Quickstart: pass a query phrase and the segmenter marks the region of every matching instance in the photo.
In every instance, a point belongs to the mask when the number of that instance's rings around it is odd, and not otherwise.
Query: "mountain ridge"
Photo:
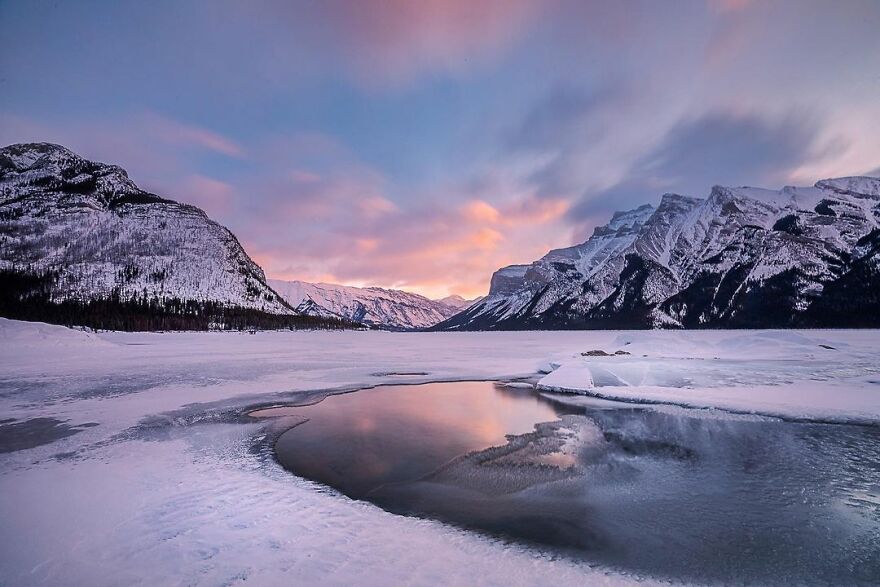
[[[857,176],[822,180],[807,188],[787,186],[779,190],[745,187],[714,186],[706,199],[665,193],[656,207],[647,204],[615,214],[607,225],[596,228],[588,241],[562,249],[556,249],[531,264],[502,267],[493,276],[489,295],[463,312],[437,325],[435,329],[468,330],[492,329],[645,328],[711,328],[849,326],[880,326],[880,303],[875,292],[880,288],[880,263],[874,243],[880,221],[880,179]]]
[[[473,302],[457,296],[448,296],[439,300],[433,300],[421,295],[404,291],[378,287],[358,287],[324,283],[313,283],[296,280],[288,281],[271,279],[267,282],[290,304],[303,314],[316,316],[335,317],[356,321],[375,327],[393,329],[419,329],[429,327],[455,314]]]

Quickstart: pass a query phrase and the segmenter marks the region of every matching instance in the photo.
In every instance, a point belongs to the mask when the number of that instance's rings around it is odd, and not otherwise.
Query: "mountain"
[[[880,178],[849,177],[820,181],[808,188],[786,187],[777,191],[745,187],[714,187],[706,199],[664,194],[658,206],[644,205],[629,211],[615,213],[607,225],[596,228],[592,237],[582,244],[552,251],[529,265],[514,265],[500,269],[493,275],[489,295],[460,313],[436,325],[436,329],[480,330],[485,329],[695,328],[880,327]]]
[[[121,167],[89,161],[56,144],[37,143],[6,146],[0,152],[0,316],[122,329],[188,328],[317,325],[321,321],[302,316],[270,288],[260,267],[253,262],[230,231],[207,217],[203,210],[154,195],[138,188]]]
[[[269,280],[270,286],[299,311],[307,315],[323,317],[337,317],[381,328],[396,329],[417,329],[429,327],[457,313],[472,303],[458,296],[450,296],[440,300],[432,300],[417,294],[397,290],[374,287],[363,288],[333,284],[275,280]]]
[[[454,308],[459,311],[464,309],[474,303],[476,299],[468,300],[459,295],[453,294],[435,301],[448,307]]]

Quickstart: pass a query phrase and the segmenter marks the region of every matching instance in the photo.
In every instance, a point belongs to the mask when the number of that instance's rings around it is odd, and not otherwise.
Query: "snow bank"
[[[0,317],[0,339],[3,343],[0,347],[0,352],[5,353],[16,351],[25,347],[30,349],[35,348],[45,349],[50,348],[80,346],[84,345],[108,347],[112,346],[93,333],[39,322],[25,322]]]
[[[813,331],[764,331],[740,333],[647,332],[622,334],[613,341],[613,347],[624,349],[631,354],[606,357],[575,355],[560,361],[557,368],[539,380],[538,388],[548,391],[578,393],[622,401],[667,403],[690,407],[720,408],[735,411],[810,420],[872,422],[880,421],[880,358],[874,348],[877,332]]]

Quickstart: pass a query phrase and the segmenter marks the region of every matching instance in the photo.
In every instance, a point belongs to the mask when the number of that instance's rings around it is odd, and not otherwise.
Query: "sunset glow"
[[[614,211],[657,202],[664,191],[703,197],[714,183],[762,185],[810,184],[823,177],[880,173],[880,9],[874,0],[837,3],[802,1],[695,0],[671,3],[502,0],[237,3],[203,2],[33,3],[0,4],[0,143],[35,140],[59,142],[90,158],[122,165],[144,189],[198,206],[233,232],[269,277],[400,288],[433,297],[485,295],[493,271],[506,264],[531,262],[553,248],[581,242]]]

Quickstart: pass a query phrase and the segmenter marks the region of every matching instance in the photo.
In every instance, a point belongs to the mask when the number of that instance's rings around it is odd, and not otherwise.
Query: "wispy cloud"
[[[736,12],[744,10],[750,6],[753,2],[753,0],[708,0],[708,3],[711,8],[720,12],[725,13]]]
[[[235,188],[228,183],[199,174],[194,174],[186,177],[174,186],[174,192],[173,197],[181,201],[192,204],[202,209],[215,218],[229,218],[234,211],[235,199]]]
[[[484,294],[493,271],[503,265],[541,255],[551,248],[565,243],[565,231],[558,228],[567,208],[567,202],[544,198],[498,178],[452,183],[443,188],[444,202],[413,193],[404,201],[395,201],[388,192],[389,182],[379,171],[350,156],[341,146],[331,147],[333,139],[313,137],[307,142],[293,136],[289,144],[296,145],[296,155],[280,156],[252,177],[243,179],[237,190],[242,194],[260,194],[257,201],[242,200],[234,219],[240,236],[262,262],[269,276],[309,280],[332,279],[346,283],[402,287],[428,295],[455,293],[471,296]],[[309,143],[317,145],[324,156],[304,146]],[[312,167],[302,166],[307,159]],[[295,175],[285,170],[296,168]]]
[[[548,10],[552,3],[541,3],[530,0],[425,0],[418,2],[403,0],[382,0],[367,2],[348,2],[333,0],[316,4],[317,10],[311,13],[282,9],[297,30],[332,48],[360,84],[374,88],[386,86],[396,87],[412,82],[421,76],[439,73],[460,74],[487,64],[500,56],[516,42],[542,10]]]
[[[273,275],[413,288],[426,292],[482,293],[494,268],[512,262],[525,262],[584,237],[615,209],[641,204],[668,190],[704,194],[713,183],[808,184],[822,177],[864,173],[880,162],[880,35],[880,4],[875,0],[688,1],[472,0],[281,1],[192,0],[158,11],[153,3],[4,3],[0,20],[0,142],[47,140],[62,143],[90,158],[121,164],[143,188],[199,205],[233,230]]]
[[[665,191],[705,198],[712,185],[742,185],[773,186],[787,182],[798,168],[822,154],[820,141],[821,119],[814,114],[792,113],[776,118],[747,113],[717,111],[699,117],[680,121],[651,149],[635,161],[623,180],[604,190],[586,192],[568,214],[573,221],[592,222],[616,209],[626,209],[655,200]]]
[[[205,128],[181,122],[153,112],[147,112],[139,116],[143,119],[136,122],[140,129],[152,134],[162,141],[170,144],[202,148],[232,157],[241,158],[245,156],[244,149],[233,140]]]

